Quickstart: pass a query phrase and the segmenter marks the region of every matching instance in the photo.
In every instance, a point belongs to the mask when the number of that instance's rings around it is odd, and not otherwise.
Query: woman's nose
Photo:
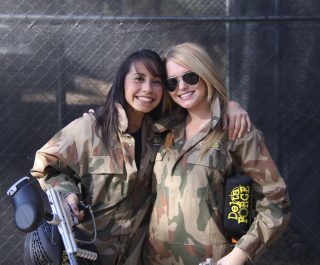
[[[152,86],[151,82],[145,82],[143,85],[142,90],[145,91],[151,91],[152,90]]]
[[[187,83],[185,83],[183,79],[182,80],[181,76],[178,82],[178,89],[181,90],[185,89],[187,87]]]

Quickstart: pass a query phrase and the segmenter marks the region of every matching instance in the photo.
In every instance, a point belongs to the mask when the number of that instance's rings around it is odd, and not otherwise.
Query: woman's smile
[[[191,98],[193,96],[194,92],[195,91],[187,91],[187,92],[179,94],[178,97],[179,97],[183,100],[187,100]]]

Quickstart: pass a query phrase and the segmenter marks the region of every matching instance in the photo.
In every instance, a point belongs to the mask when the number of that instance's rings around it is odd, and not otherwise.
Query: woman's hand
[[[245,253],[239,248],[235,247],[230,253],[221,259],[217,262],[217,265],[244,265],[245,263],[248,259]]]
[[[77,218],[80,222],[84,217],[84,212],[83,210],[79,211],[78,204],[79,206],[79,200],[78,196],[74,193],[69,193],[65,198],[66,202],[68,203],[73,213]]]
[[[223,130],[228,129],[228,137],[230,140],[234,140],[238,137],[239,138],[241,138],[246,130],[249,132],[251,128],[251,122],[248,114],[237,102],[233,101],[229,101],[226,108],[226,111],[223,117]]]
[[[87,116],[88,114],[89,116],[89,112],[90,113],[94,114],[95,112],[95,110],[93,109],[89,109],[88,112],[83,113],[83,117]]]

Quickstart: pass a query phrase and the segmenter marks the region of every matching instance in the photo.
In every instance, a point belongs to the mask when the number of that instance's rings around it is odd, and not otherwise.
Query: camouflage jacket
[[[110,151],[97,135],[95,129],[95,118],[93,114],[86,115],[73,121],[59,132],[37,152],[31,174],[39,179],[40,184],[45,191],[49,186],[60,190],[64,196],[71,192],[81,195],[92,207],[95,216],[98,233],[96,243],[103,264],[138,264],[143,240],[150,214],[151,190],[151,182],[154,159],[159,146],[153,128],[153,124],[150,118],[145,117],[142,126],[142,153],[139,171],[137,170],[135,160],[135,142],[133,137],[126,133],[128,122],[125,111],[121,106],[117,105],[120,129],[113,139],[113,147]],[[91,220],[82,222],[81,227],[89,232],[92,232]]]
[[[231,251],[232,247],[225,236],[222,221],[224,202],[224,182],[235,166],[241,169],[254,180],[253,188],[256,199],[256,208],[257,214],[248,232],[242,236],[236,245],[246,253],[249,259],[253,259],[280,236],[287,225],[289,217],[289,205],[286,185],[279,173],[267,149],[262,136],[260,132],[254,128],[242,138],[231,142],[225,137],[212,144],[211,148],[204,154],[201,148],[209,133],[214,129],[220,117],[219,107],[213,115],[210,123],[199,131],[191,140],[185,143],[185,121],[179,123],[172,129],[174,140],[172,150],[167,150],[162,146],[157,153],[154,170],[156,178],[154,185],[157,191],[157,195],[150,222],[148,239],[144,249],[144,264],[198,264],[205,261],[209,257],[217,261]]]

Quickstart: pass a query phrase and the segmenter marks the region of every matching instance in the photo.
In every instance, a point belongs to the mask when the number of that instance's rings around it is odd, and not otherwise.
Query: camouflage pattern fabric
[[[201,148],[209,133],[214,129],[220,117],[220,112],[218,108],[213,115],[210,123],[199,131],[192,139],[186,142],[184,138],[185,132],[185,121],[180,123],[173,128],[174,144],[172,150],[167,150],[161,147],[156,157],[154,171],[156,176],[155,184],[157,195],[151,218],[148,239],[144,248],[144,264],[198,264],[210,257],[216,262],[232,250],[232,246],[224,234],[222,221],[224,201],[224,183],[226,178],[232,171],[234,167],[240,168],[254,180],[253,188],[257,214],[248,232],[240,238],[236,246],[243,250],[251,260],[255,258],[269,245],[281,236],[288,223],[290,209],[286,185],[268,151],[261,133],[254,128],[242,138],[234,141],[229,141],[226,136],[212,144],[211,148],[204,154]]]
[[[146,115],[142,125],[142,155],[139,171],[137,170],[135,160],[135,142],[132,136],[126,133],[128,122],[124,109],[118,103],[117,108],[120,125],[118,133],[110,140],[114,142],[112,150],[108,149],[97,135],[95,129],[95,118],[92,113],[73,121],[59,132],[45,145],[37,152],[31,174],[38,179],[44,190],[53,187],[61,191],[64,196],[71,192],[81,195],[86,202],[91,205],[95,216],[98,233],[95,244],[99,251],[100,258],[103,264],[140,264],[141,249],[150,215],[151,189],[151,183],[154,160],[159,144],[159,140],[154,132],[152,122]],[[90,220],[85,220],[80,226],[84,231],[92,232],[92,224]]]

